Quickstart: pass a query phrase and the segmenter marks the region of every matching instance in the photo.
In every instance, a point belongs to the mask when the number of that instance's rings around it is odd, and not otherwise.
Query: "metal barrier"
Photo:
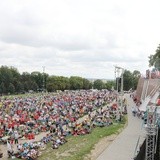
[[[160,158],[160,130],[159,128],[158,133],[157,143],[156,147],[155,160],[159,160]]]
[[[145,155],[146,145],[146,141],[145,139],[142,145],[141,144],[140,150],[136,157],[135,156],[134,160],[145,160]]]
[[[137,156],[132,159],[137,160],[147,160],[145,159],[146,147],[146,140],[144,140],[144,141],[141,147],[140,146],[140,150],[137,155]],[[154,158],[154,160],[160,160],[160,129],[159,127],[158,133],[158,137],[156,147],[156,152]]]

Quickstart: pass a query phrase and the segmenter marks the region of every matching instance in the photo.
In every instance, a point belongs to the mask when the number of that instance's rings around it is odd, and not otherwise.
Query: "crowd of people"
[[[0,132],[0,139],[2,143],[6,143],[10,150],[13,143],[17,145],[18,156],[23,159],[27,157],[31,159],[39,155],[38,149],[42,146],[47,143],[52,142],[52,148],[56,149],[68,141],[64,138],[69,135],[82,135],[91,133],[91,128],[99,123],[103,126],[107,126],[112,124],[112,120],[117,116],[118,109],[109,105],[104,111],[102,106],[110,103],[117,100],[117,94],[106,90],[96,91],[88,90],[90,91],[82,90],[80,91],[69,91],[61,92],[56,94],[34,95],[26,96],[28,97],[2,98],[0,100],[0,121],[1,125]],[[40,143],[29,143],[27,146],[27,143],[21,144],[19,142],[19,138],[23,139],[34,140],[36,135],[41,132],[45,132],[48,134],[41,139]],[[87,115],[87,119],[85,119],[81,122],[77,122],[82,116]],[[92,114],[94,109],[96,112]]]
[[[139,108],[142,103],[139,99],[138,100],[134,94],[132,94],[129,96],[133,99],[134,103],[134,104],[131,109],[132,113],[134,117],[137,117],[141,119],[145,119],[146,117],[145,116],[145,112],[139,109]]]

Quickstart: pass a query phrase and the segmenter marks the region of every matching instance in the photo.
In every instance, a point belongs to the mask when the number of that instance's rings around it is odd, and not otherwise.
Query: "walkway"
[[[144,127],[142,130],[142,120],[136,117],[133,117],[131,111],[131,106],[135,104],[134,103],[130,97],[128,96],[130,95],[126,95],[126,97],[128,101],[128,108],[127,106],[128,114],[128,125],[123,131],[123,132],[118,135],[111,145],[109,145],[97,159],[98,160],[129,160],[133,159],[135,150],[139,137],[140,135],[140,143],[138,144],[142,144],[142,143],[145,138],[145,134]]]

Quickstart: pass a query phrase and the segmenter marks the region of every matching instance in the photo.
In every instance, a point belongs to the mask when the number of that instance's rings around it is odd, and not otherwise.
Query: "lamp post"
[[[120,102],[120,111],[122,114],[123,102],[123,93],[124,95],[123,86],[123,80],[124,68],[116,66],[115,67],[115,76],[116,80],[117,78],[121,78],[121,84],[120,93],[121,97]],[[117,93],[118,91],[118,80],[117,81]],[[121,76],[119,77],[120,69],[121,71]]]
[[[45,79],[44,75],[45,71],[45,66],[42,66],[43,70],[43,83],[42,88],[43,86],[42,90],[44,94],[45,88]]]
[[[119,74],[120,70],[116,67],[118,66],[115,66],[115,76],[116,86],[117,94],[118,92],[119,86],[118,81],[119,83],[119,77],[120,79]]]

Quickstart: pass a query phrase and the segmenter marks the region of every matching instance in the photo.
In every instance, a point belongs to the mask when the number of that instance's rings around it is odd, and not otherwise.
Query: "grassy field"
[[[81,136],[73,136],[67,137],[68,142],[65,144],[59,147],[59,149],[52,149],[51,145],[52,145],[51,143],[47,144],[47,148],[43,151],[41,151],[42,153],[40,157],[38,157],[38,160],[79,160],[84,160],[84,159],[91,151],[94,147],[96,143],[98,143],[99,140],[105,137],[109,136],[113,134],[118,134],[122,129],[126,123],[127,122],[126,115],[122,120],[122,122],[120,123],[115,123],[112,125],[108,127],[97,127],[92,130],[91,134],[89,134]],[[18,97],[26,97],[30,95],[25,94],[23,95],[18,95]],[[10,96],[10,98],[13,98],[17,96],[15,96]],[[31,95],[34,96],[35,94]],[[17,160],[19,159],[14,159]],[[38,95],[37,93],[36,95]]]
[[[37,159],[42,160],[79,160],[83,160],[86,155],[89,154],[94,147],[95,144],[101,139],[107,136],[114,134],[118,134],[123,127],[124,127],[126,121],[126,117],[121,123],[116,123],[108,127],[101,127],[103,128],[98,127],[93,129],[92,133],[87,135],[81,136],[75,136],[77,137],[72,136],[67,138],[68,142],[65,144],[59,147],[59,149],[52,149],[51,147],[51,143],[47,145],[47,149],[41,153],[43,154]]]
[[[96,143],[97,143],[103,138],[109,136],[113,134],[117,134],[121,132],[127,122],[127,116],[126,116],[123,118],[121,123],[115,123],[112,125],[108,127],[97,127],[92,130],[91,134],[89,134],[81,136],[73,136],[67,137],[68,142],[63,145],[58,148],[60,149],[52,149],[51,144],[52,143],[47,144],[47,148],[43,151],[41,151],[42,153],[40,157],[38,157],[38,160],[84,160],[84,159],[91,151],[94,147]],[[15,160],[20,160],[16,158],[15,158]]]

